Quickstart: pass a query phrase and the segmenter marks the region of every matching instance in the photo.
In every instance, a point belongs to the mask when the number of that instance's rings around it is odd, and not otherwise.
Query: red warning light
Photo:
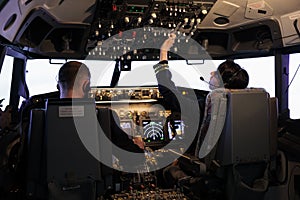
[[[112,11],[117,11],[117,7],[116,4],[113,4],[112,7]]]

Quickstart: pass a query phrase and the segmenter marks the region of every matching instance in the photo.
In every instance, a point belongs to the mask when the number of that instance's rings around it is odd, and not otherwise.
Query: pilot
[[[218,66],[217,71],[212,71],[209,83],[211,85],[209,86],[211,90],[222,87],[222,81],[225,89],[244,89],[248,86],[249,80],[249,76],[246,70],[242,68],[238,64],[231,60],[226,60]],[[204,117],[200,130],[200,132],[196,146],[195,155],[196,156],[198,155],[200,147],[204,139],[208,129],[211,117],[211,94],[213,93],[208,93],[207,97],[206,98],[206,104],[204,113]]]
[[[86,98],[88,97],[88,93],[90,89],[90,81],[91,75],[89,70],[87,66],[84,64],[80,62],[75,61],[71,61],[66,63],[60,68],[58,75],[58,80],[57,89],[59,90],[60,94],[60,98]]]
[[[175,41],[176,35],[172,33],[169,38],[165,40],[161,47],[160,52],[160,59],[159,63],[153,66],[156,76],[158,83],[159,90],[167,101],[172,111],[180,112],[180,107],[179,102],[176,98],[183,98],[178,91],[173,81],[171,80],[172,76],[171,72],[169,71],[168,58],[168,52],[173,45]],[[222,81],[225,88],[230,89],[243,89],[247,87],[249,82],[249,76],[246,70],[240,67],[238,64],[231,60],[226,60],[225,62],[221,63],[218,67],[217,71],[211,72],[211,77],[209,82],[209,86],[211,90],[222,87]],[[200,120],[199,125],[201,124],[200,130],[194,140],[192,144],[189,148],[185,153],[191,157],[198,157],[199,150],[208,129],[211,116],[211,94],[213,93],[208,93],[205,104],[205,108],[200,106],[200,111],[199,116],[204,110],[204,114],[202,123],[201,125],[202,116],[200,116]],[[182,166],[180,159],[175,161],[169,166],[164,169],[164,177],[168,183],[172,186],[177,183],[181,180],[185,179],[190,176],[194,176],[195,169],[191,166],[190,171],[186,166]],[[192,106],[196,103],[191,102]],[[190,100],[186,100],[187,104]],[[195,180],[191,180],[192,183]]]
[[[57,87],[60,92],[60,98],[87,98],[90,90],[90,81],[91,75],[89,70],[87,66],[81,62],[75,61],[69,61],[64,64],[60,69],[58,75],[58,82]],[[113,123],[111,133],[111,139],[114,144],[123,149],[131,152],[140,153],[144,153],[144,142],[140,140],[134,140],[129,139],[128,135],[119,127],[119,123],[117,115],[114,111],[111,110],[111,122]]]

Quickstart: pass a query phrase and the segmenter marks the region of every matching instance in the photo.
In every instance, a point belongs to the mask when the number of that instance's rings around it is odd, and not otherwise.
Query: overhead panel
[[[159,56],[159,49],[161,45],[171,32],[178,34],[168,59],[180,59],[185,58],[198,60],[209,57],[220,58],[239,56],[243,57],[272,55],[275,50],[299,45],[300,40],[299,21],[300,0],[290,0],[288,4],[284,4],[281,0],[141,0],[109,0],[105,1],[89,0],[41,0],[37,1],[27,0],[0,0],[0,17],[1,21],[0,30],[2,41],[13,43],[15,47],[20,48],[31,56],[42,56],[54,58],[85,58],[85,57],[109,60],[157,60]]]
[[[199,44],[193,38],[198,26],[210,11],[216,0],[195,1],[185,0],[128,0],[126,1],[114,1],[109,4],[105,2],[100,3],[98,11],[98,17],[93,26],[90,39],[87,48],[89,58],[106,59],[113,60],[117,59],[124,60],[157,60],[159,55],[159,49],[161,45],[171,32],[177,33],[176,43],[169,56],[170,59],[175,59],[190,58],[194,59],[207,56]]]

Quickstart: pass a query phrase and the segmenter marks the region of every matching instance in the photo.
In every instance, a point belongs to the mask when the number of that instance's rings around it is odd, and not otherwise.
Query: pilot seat
[[[276,161],[277,149],[277,102],[276,98],[270,98],[269,94],[262,88],[232,89],[231,90],[222,88],[215,91],[212,107],[212,114],[211,119],[207,133],[200,148],[199,157],[202,163],[201,170],[206,169],[201,175],[204,180],[198,187],[204,186],[208,189],[214,190],[218,189],[222,190],[222,199],[233,200],[247,199],[252,200],[254,199],[259,200],[264,198],[269,186],[269,173]],[[198,188],[194,186],[191,186],[192,191]]]
[[[103,149],[99,137],[99,132],[96,108],[94,101],[87,99],[48,99],[45,109],[32,109],[29,128],[28,146],[27,182],[26,195],[28,199],[89,199],[93,200],[104,195],[108,190],[112,188],[112,171],[107,167],[100,163],[99,158],[104,155],[100,152],[105,152],[105,155],[111,157],[110,149]]]

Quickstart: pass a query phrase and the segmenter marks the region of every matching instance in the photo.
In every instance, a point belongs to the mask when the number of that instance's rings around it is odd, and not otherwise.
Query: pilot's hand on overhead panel
[[[165,40],[160,49],[160,61],[164,60],[168,60],[168,52],[173,45],[175,41],[176,37],[177,36],[173,33],[172,32],[169,36],[169,38]]]

